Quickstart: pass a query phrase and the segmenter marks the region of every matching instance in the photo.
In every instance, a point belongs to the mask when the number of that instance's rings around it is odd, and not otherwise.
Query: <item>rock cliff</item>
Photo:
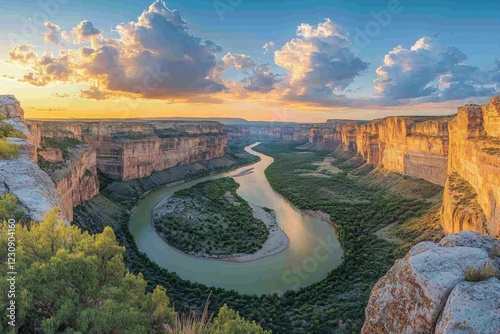
[[[500,97],[493,97],[488,105],[469,105],[459,108],[457,116],[449,125],[450,139],[450,150],[448,168],[448,174],[443,201],[442,213],[443,227],[446,233],[452,233],[464,230],[473,230],[500,238]]]
[[[9,137],[1,140],[17,145],[20,157],[0,158],[0,194],[10,192],[18,198],[19,202],[31,219],[39,221],[54,207],[62,207],[56,190],[49,176],[43,171],[39,167],[36,162],[37,158],[37,148],[38,142],[32,140],[37,137],[28,128],[25,123],[24,116],[24,112],[16,98],[10,95],[2,95],[0,98],[0,113],[2,120],[0,123],[11,125],[22,134],[17,137]]]
[[[352,122],[341,125],[337,130],[340,134],[342,143],[345,149],[359,154],[366,162],[375,166],[381,166],[390,171],[426,180],[432,183],[445,185],[449,141],[447,127],[450,117],[389,117],[364,124]]]
[[[295,141],[299,142],[308,140],[311,126],[310,124],[280,125],[273,125],[270,122],[269,125],[227,125],[224,127],[230,141],[231,140],[236,140],[250,138],[257,140],[262,139],[279,139],[289,141]]]
[[[473,232],[468,231],[447,236],[438,243],[426,242],[415,245],[404,258],[397,261],[390,271],[373,287],[365,313],[365,322],[362,330],[363,334],[382,333],[406,334],[415,333],[482,333],[495,334],[500,332],[500,281],[495,276],[500,271],[500,240]]]
[[[209,160],[223,156],[227,147],[227,136],[223,131],[223,127],[220,123],[214,122],[155,121],[141,121],[137,120],[121,121],[69,121],[43,122],[42,137],[55,138],[69,138],[84,142],[96,151],[96,160],[97,168],[103,173],[116,180],[129,180],[149,176],[154,172],[179,165],[200,161]]]

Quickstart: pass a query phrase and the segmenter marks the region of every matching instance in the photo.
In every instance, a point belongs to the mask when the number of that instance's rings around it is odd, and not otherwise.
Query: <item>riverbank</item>
[[[289,242],[289,238],[279,226],[276,215],[274,211],[266,211],[264,208],[251,203],[248,203],[252,210],[253,216],[263,222],[269,230],[269,236],[263,244],[261,248],[252,254],[215,255],[205,253],[196,255],[188,254],[177,248],[168,242],[162,233],[157,230],[154,225],[153,220],[150,221],[158,236],[177,252],[190,257],[199,259],[208,260],[224,261],[238,263],[243,263],[255,261],[260,259],[278,254],[288,248]],[[164,205],[170,200],[171,196],[165,198],[153,208],[153,211],[159,207]]]

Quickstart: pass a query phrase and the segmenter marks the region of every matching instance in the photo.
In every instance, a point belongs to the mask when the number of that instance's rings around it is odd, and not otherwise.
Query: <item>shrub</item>
[[[22,208],[18,208],[18,200],[13,194],[9,193],[5,193],[0,196],[0,222],[7,220],[12,218],[17,220],[26,214]]]
[[[483,281],[491,277],[495,276],[496,272],[496,268],[492,265],[490,260],[488,260],[488,262],[480,267],[479,268],[471,267],[467,267],[465,273],[465,280],[469,282],[476,282]]]
[[[0,159],[18,158],[20,153],[17,145],[9,142],[5,139],[1,138],[3,139],[0,139]]]
[[[11,124],[5,123],[1,122],[3,123],[0,123],[0,138],[12,137],[23,138],[21,139],[26,139],[26,135],[23,133],[15,129],[14,128]]]

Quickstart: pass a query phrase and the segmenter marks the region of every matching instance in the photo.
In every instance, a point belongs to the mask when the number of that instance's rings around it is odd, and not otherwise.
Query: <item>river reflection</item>
[[[273,162],[273,158],[252,150],[258,143],[245,147],[246,152],[259,156],[262,160],[252,165],[244,167],[232,172],[205,177],[152,192],[140,202],[135,213],[131,218],[129,228],[140,250],[159,265],[178,274],[181,278],[211,286],[233,289],[241,293],[249,294],[282,293],[287,290],[307,286],[324,278],[329,272],[340,264],[343,252],[332,226],[297,209],[272,189],[263,171]],[[162,240],[155,232],[150,223],[153,208],[160,201],[177,191],[207,180],[215,179],[227,176],[233,177],[240,185],[237,193],[246,200],[257,205],[275,209],[280,226],[289,238],[289,247],[281,253],[250,262],[240,263],[195,258],[176,251]]]

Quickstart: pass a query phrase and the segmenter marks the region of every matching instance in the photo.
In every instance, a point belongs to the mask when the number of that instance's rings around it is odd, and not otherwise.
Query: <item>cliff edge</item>
[[[3,155],[0,159],[0,194],[9,192],[16,196],[30,218],[39,222],[53,207],[62,207],[56,190],[49,176],[38,167],[37,162],[36,146],[31,141],[32,135],[25,123],[24,118],[24,111],[21,107],[19,102],[13,95],[0,95],[0,113],[1,117],[0,126],[9,131],[3,131],[1,139],[7,147],[10,144],[16,145],[18,149],[14,149],[15,154],[11,155]]]
[[[494,276],[500,274],[500,240],[469,231],[447,236],[438,243],[422,242],[413,247],[403,259],[397,261],[387,274],[379,280],[372,290],[365,313],[366,318],[362,330],[363,334],[380,333],[449,333],[474,333],[495,334],[500,332],[500,280]]]

